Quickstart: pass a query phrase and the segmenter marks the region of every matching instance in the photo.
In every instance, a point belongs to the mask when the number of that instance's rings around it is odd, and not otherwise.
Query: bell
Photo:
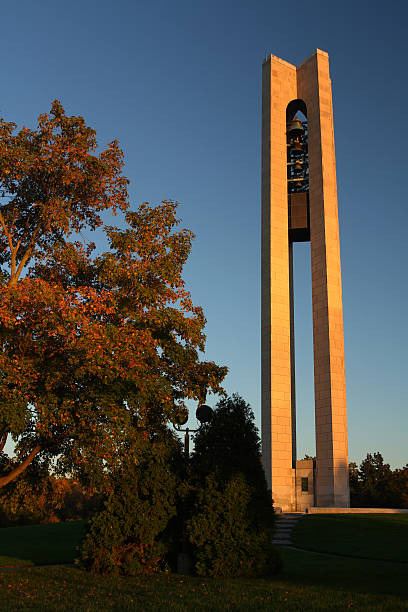
[[[303,145],[297,140],[292,144],[291,149],[291,151],[295,153],[303,153]]]
[[[288,125],[288,132],[289,134],[296,133],[304,133],[304,128],[301,121],[297,118],[295,117]]]
[[[301,160],[297,160],[294,167],[295,171],[302,171],[303,167],[303,162]]]

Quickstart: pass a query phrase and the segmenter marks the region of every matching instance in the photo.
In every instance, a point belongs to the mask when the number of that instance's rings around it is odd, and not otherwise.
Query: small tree
[[[235,394],[231,397],[222,398],[217,405],[210,423],[201,427],[195,437],[192,459],[192,468],[201,478],[201,482],[208,475],[215,472],[220,481],[227,482],[237,473],[243,474],[254,490],[254,496],[257,501],[270,507],[271,501],[261,460],[261,444],[253,413],[250,406],[239,395]]]
[[[196,562],[196,570],[201,575],[224,576],[261,575],[278,571],[280,566],[279,555],[271,546],[273,527],[273,509],[261,461],[259,435],[254,423],[254,416],[250,407],[239,395],[219,400],[211,422],[200,429],[195,438],[195,446],[191,462],[192,481],[196,486],[196,499],[190,512],[188,532]]]

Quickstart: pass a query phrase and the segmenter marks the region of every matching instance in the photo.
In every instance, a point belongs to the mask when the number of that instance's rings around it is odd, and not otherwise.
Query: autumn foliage
[[[40,115],[36,130],[25,128],[17,132],[14,124],[0,120],[0,373],[0,451],[9,434],[16,440],[20,462],[0,477],[1,487],[20,474],[38,453],[45,458],[57,457],[57,468],[62,471],[73,470],[80,474],[104,477],[126,457],[136,440],[185,412],[185,397],[203,401],[208,390],[218,392],[227,370],[211,362],[200,362],[198,353],[204,348],[204,316],[201,308],[194,306],[182,278],[182,269],[190,251],[193,236],[190,231],[177,229],[176,203],[166,201],[154,209],[145,203],[135,211],[129,211],[126,178],[122,175],[123,155],[115,141],[98,154],[95,133],[80,117],[67,117],[59,101],[54,101],[50,114]],[[98,228],[105,233],[109,248],[102,255],[80,232]],[[106,211],[126,213],[121,227],[103,226],[101,212]]]

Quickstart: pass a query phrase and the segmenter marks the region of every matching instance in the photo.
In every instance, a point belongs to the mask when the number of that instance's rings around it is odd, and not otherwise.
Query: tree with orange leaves
[[[49,114],[40,115],[37,130],[23,129],[15,134],[15,124],[0,121],[0,261],[2,267],[0,285],[0,451],[10,434],[17,443],[16,450],[20,460],[9,473],[0,476],[0,486],[4,486],[20,474],[36,456],[47,458],[56,457],[60,469],[105,474],[129,454],[138,437],[150,438],[169,421],[175,421],[186,410],[182,401],[189,397],[203,402],[208,391],[218,392],[227,369],[210,362],[200,362],[198,352],[203,350],[205,320],[201,309],[194,306],[182,279],[182,270],[191,248],[192,233],[186,230],[176,231],[176,203],[164,202],[155,209],[144,203],[135,213],[128,210],[127,179],[122,175],[123,155],[115,141],[97,156],[95,132],[79,117],[67,117],[60,103],[55,101]],[[100,214],[105,210],[125,212],[126,228],[102,227],[111,248],[105,253],[97,254],[93,243],[85,244],[73,238],[84,228],[93,229],[103,225]]]

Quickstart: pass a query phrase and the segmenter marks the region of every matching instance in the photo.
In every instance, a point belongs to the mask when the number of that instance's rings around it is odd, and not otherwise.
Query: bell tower
[[[265,472],[275,505],[286,511],[303,510],[306,506],[349,507],[348,455],[341,274],[332,101],[328,54],[318,49],[297,67],[271,54],[263,63],[262,88],[262,406],[262,453]],[[311,241],[314,366],[316,451],[316,463],[296,460],[296,398],[295,391],[293,277],[293,242]]]

